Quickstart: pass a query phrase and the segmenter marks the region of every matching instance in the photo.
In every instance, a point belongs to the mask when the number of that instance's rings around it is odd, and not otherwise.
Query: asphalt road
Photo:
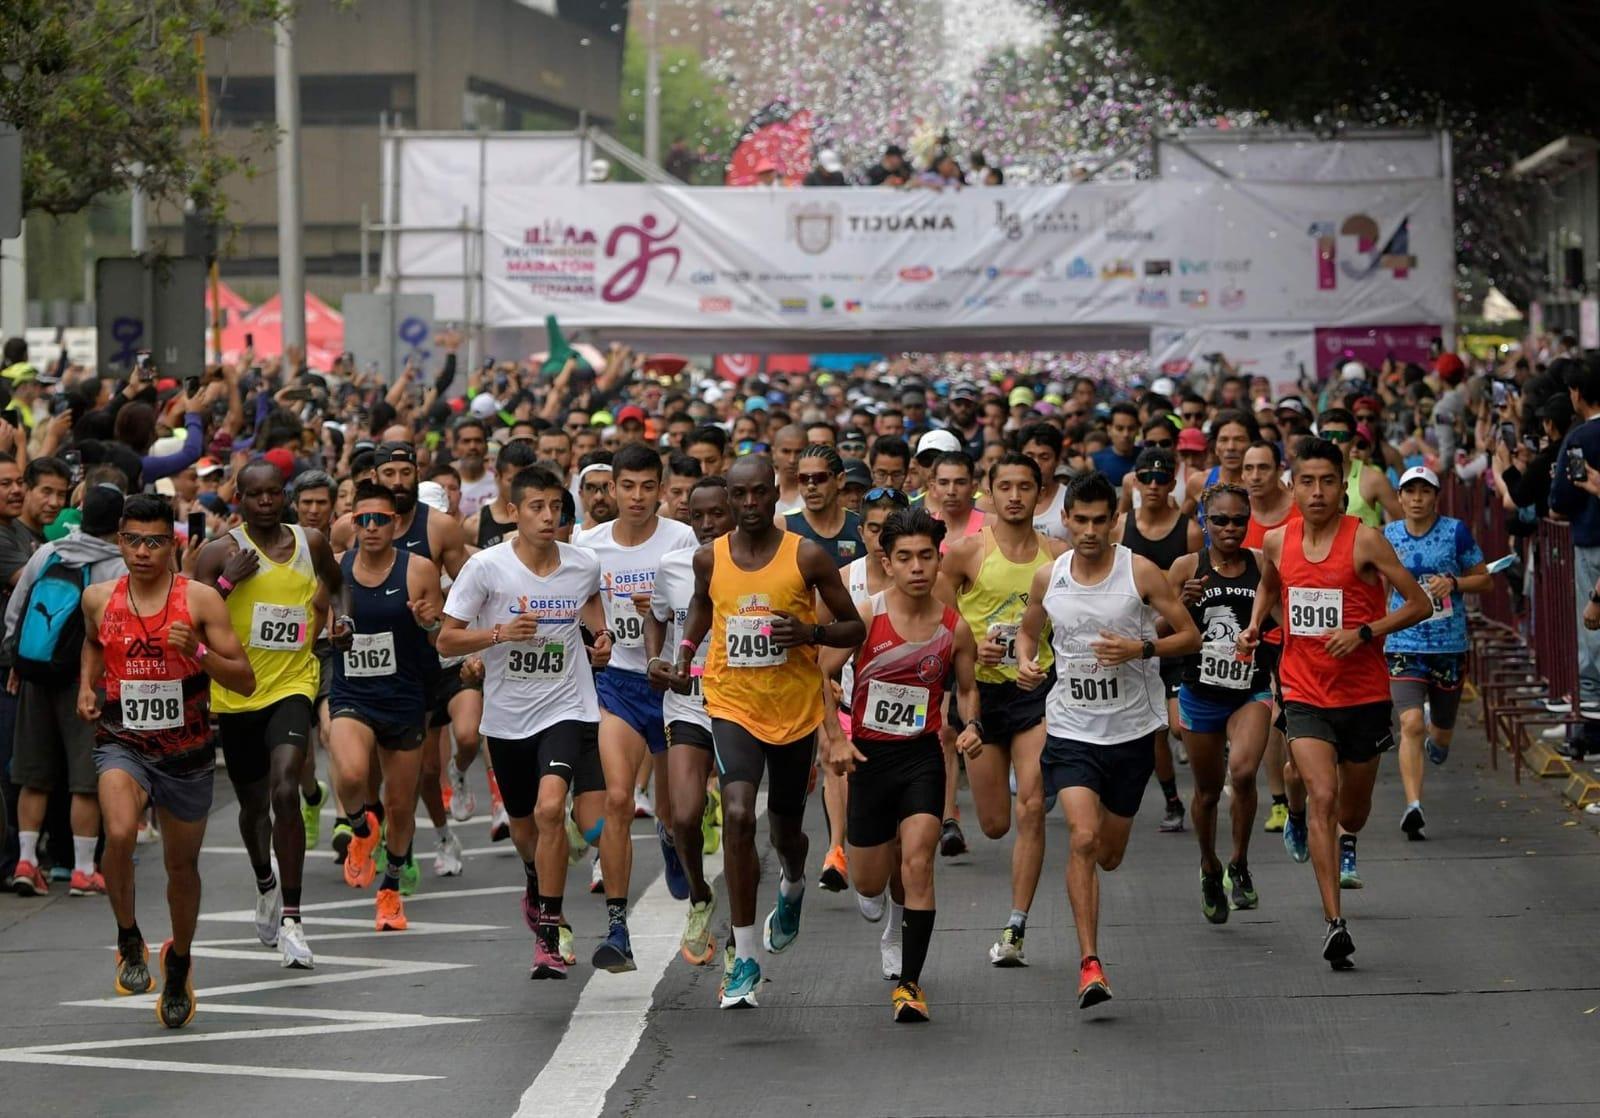
[[[1366,890],[1345,894],[1359,968],[1336,975],[1319,958],[1321,925],[1310,868],[1289,863],[1276,836],[1259,834],[1252,864],[1263,907],[1213,928],[1201,918],[1193,834],[1158,835],[1152,786],[1124,867],[1102,883],[1102,951],[1117,1000],[1087,1014],[1075,1009],[1076,947],[1062,885],[1065,825],[1052,818],[1044,879],[1028,930],[1029,969],[995,971],[985,954],[1008,910],[1007,841],[976,840],[971,855],[938,864],[939,918],[924,978],[934,1020],[923,1026],[894,1026],[878,964],[877,927],[863,923],[849,898],[810,889],[800,942],[765,962],[760,1011],[724,1014],[715,1008],[716,969],[690,969],[675,954],[683,907],[666,896],[652,834],[637,824],[633,922],[639,973],[598,976],[582,963],[566,983],[526,981],[532,942],[518,911],[521,872],[508,845],[490,846],[484,818],[461,827],[471,855],[463,878],[425,881],[407,907],[410,932],[375,934],[370,895],[348,890],[325,852],[309,866],[304,900],[316,971],[286,972],[252,934],[253,889],[228,794],[220,795],[201,869],[206,885],[196,962],[199,1016],[176,1034],[157,1026],[149,997],[117,999],[111,989],[113,922],[103,899],[0,899],[0,1114],[58,1115],[562,1115],[896,1115],[1496,1113],[1592,1115],[1600,1111],[1600,1081],[1591,1073],[1600,1022],[1595,942],[1600,910],[1600,843],[1585,817],[1570,812],[1550,785],[1513,786],[1508,771],[1488,772],[1480,736],[1467,731],[1447,768],[1430,772],[1430,842],[1408,844],[1398,830],[1400,791],[1391,762],[1360,849]],[[144,847],[139,872],[141,923],[153,945],[166,933],[159,848]],[[605,921],[582,866],[568,882],[567,907],[585,961]],[[777,870],[764,841],[763,912],[771,903]],[[821,815],[815,804],[813,864],[821,860]]]

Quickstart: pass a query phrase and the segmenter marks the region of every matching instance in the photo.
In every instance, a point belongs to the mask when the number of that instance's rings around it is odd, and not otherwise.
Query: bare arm
[[[345,583],[341,566],[335,557],[331,545],[322,533],[314,529],[306,529],[308,546],[317,576],[328,594],[333,613],[337,616],[349,616],[352,611],[349,586]]]
[[[95,688],[102,686],[105,669],[103,649],[98,639],[98,632],[112,584],[103,582],[86,588],[81,598],[81,606],[85,619],[85,637],[80,657],[80,669],[77,711],[79,718],[87,722],[97,721],[102,715],[102,705]]]
[[[712,617],[709,584],[713,562],[713,545],[708,543],[697,549],[692,562],[695,579],[695,590],[686,619],[681,643],[673,658],[680,674],[687,674],[694,652],[711,628]]]
[[[969,757],[976,756],[982,746],[982,737],[975,726],[980,716],[980,702],[975,675],[977,659],[977,644],[973,634],[965,621],[957,621],[955,632],[953,661],[956,679],[955,707],[965,725],[957,744]]]
[[[818,665],[825,678],[832,679],[839,676],[844,666],[855,653],[855,649],[835,646],[818,649]],[[852,612],[845,614],[846,618],[853,617],[859,620],[864,629],[870,617],[871,606],[868,601],[853,603]]]
[[[429,634],[429,642],[437,647],[443,598],[438,568],[430,561],[414,556],[407,566],[407,591],[408,603],[419,627]]]
[[[198,583],[191,583],[188,592],[190,613],[205,645],[205,654],[198,659],[206,674],[229,690],[244,696],[252,695],[256,687],[256,680],[248,658],[232,625],[225,603],[214,588]]]
[[[1391,521],[1404,520],[1404,514],[1398,502],[1397,494],[1380,466],[1369,466],[1363,473],[1363,489],[1370,489],[1370,493],[1364,494],[1369,503],[1377,504],[1382,508],[1387,519]],[[1368,475],[1372,478],[1369,484]]]
[[[1030,585],[1028,604],[1022,619],[1016,641],[1016,652],[1018,663],[1018,685],[1023,690],[1033,690],[1044,680],[1044,672],[1038,667],[1037,656],[1046,615],[1042,602],[1054,566],[1038,567]]]

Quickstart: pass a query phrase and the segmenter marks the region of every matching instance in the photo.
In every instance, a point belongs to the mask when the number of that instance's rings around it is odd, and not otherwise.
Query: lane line
[[[442,1076],[384,1072],[380,1073],[243,1065],[209,1064],[205,1063],[89,1056],[85,1055],[43,1053],[24,1049],[0,1050],[0,1062],[55,1065],[68,1067],[163,1072],[376,1084],[396,1084],[444,1079]]]

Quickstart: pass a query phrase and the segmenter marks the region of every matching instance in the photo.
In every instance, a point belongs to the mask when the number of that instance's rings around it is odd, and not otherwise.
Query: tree
[[[717,82],[702,71],[698,56],[690,49],[661,47],[659,62],[660,83],[659,98],[660,132],[663,156],[670,144],[682,139],[692,152],[703,152],[705,157],[692,181],[721,182],[721,165],[731,150],[735,132],[728,110],[727,99]],[[623,58],[619,118],[616,129],[617,139],[636,152],[644,152],[646,46],[635,22],[629,26]]]
[[[24,136],[24,205],[31,210],[60,215],[80,211],[101,195],[128,188],[136,179],[152,199],[187,200],[219,212],[224,208],[217,185],[238,163],[199,133],[201,64],[197,38],[218,39],[269,24],[282,9],[281,0],[6,0],[0,4],[0,118],[16,125]]]

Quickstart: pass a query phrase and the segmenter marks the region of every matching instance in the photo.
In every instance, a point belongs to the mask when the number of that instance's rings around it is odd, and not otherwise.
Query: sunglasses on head
[[[119,533],[119,538],[122,544],[131,549],[142,549],[150,551],[157,551],[171,544],[173,537],[169,535],[150,535],[125,531]]]
[[[1222,527],[1244,527],[1249,524],[1249,515],[1233,515],[1217,514],[1206,516],[1207,523]]]
[[[886,499],[903,507],[909,507],[909,499],[905,493],[899,489],[892,487],[874,487],[866,492],[863,499],[869,503],[882,499]]]
[[[392,523],[394,515],[389,513],[375,512],[368,512],[355,515],[353,519],[357,527],[364,528],[382,527]]]
[[[1137,481],[1143,484],[1170,484],[1174,479],[1174,474],[1164,471],[1147,470],[1136,472],[1135,476]]]

